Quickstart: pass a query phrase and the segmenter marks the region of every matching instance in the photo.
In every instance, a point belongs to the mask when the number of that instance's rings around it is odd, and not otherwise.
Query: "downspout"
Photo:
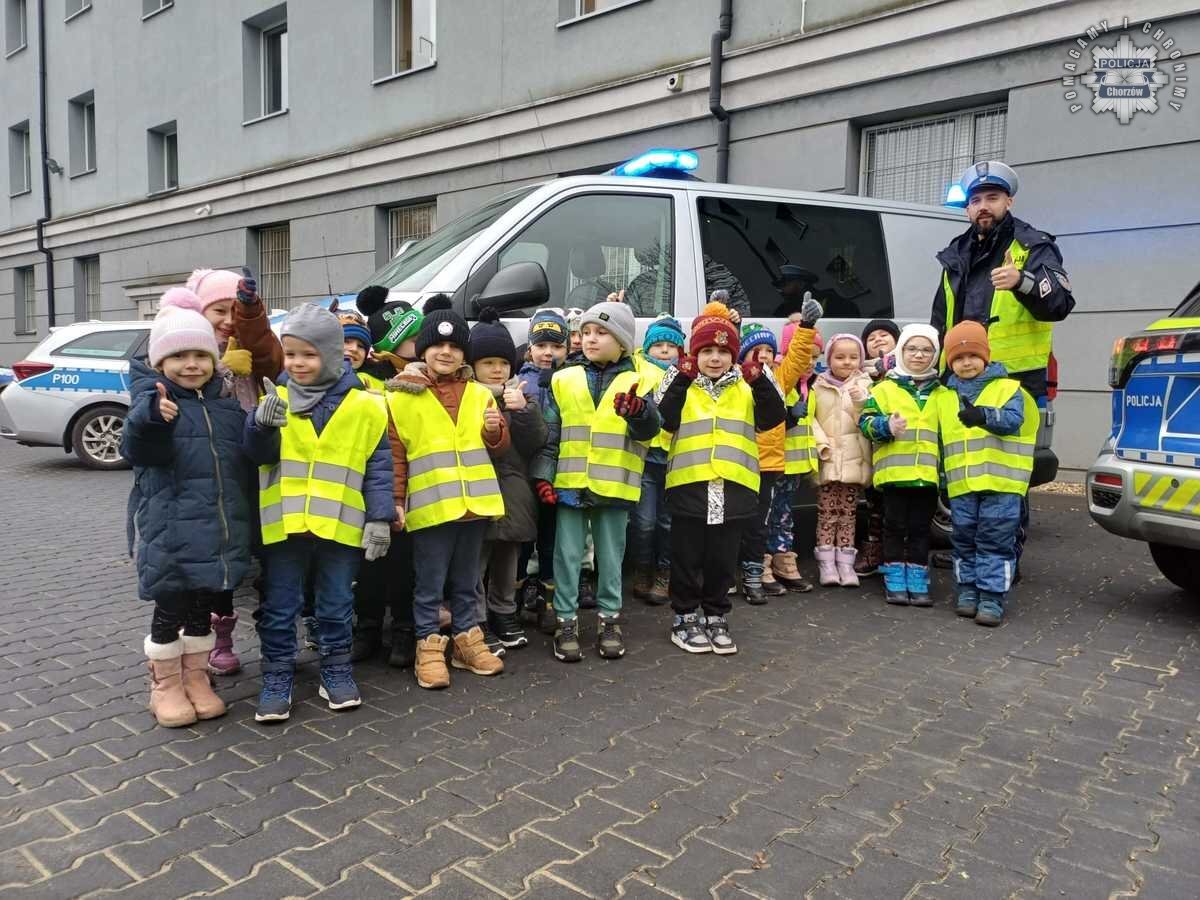
[[[41,149],[41,167],[43,202],[43,215],[36,220],[36,241],[38,251],[44,255],[46,267],[47,312],[48,327],[56,326],[54,259],[51,249],[45,243],[45,227],[52,217],[48,145],[45,4],[45,0],[38,0],[37,9],[38,45],[38,62],[39,126]]]
[[[722,183],[728,182],[730,132],[729,113],[722,105],[722,78],[723,44],[730,36],[732,23],[732,0],[721,0],[718,30],[712,33],[710,47],[710,85],[709,106],[710,112],[717,120],[716,173],[716,181]]]

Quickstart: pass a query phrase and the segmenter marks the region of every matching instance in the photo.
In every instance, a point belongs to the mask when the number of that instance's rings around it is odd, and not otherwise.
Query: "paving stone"
[[[696,835],[709,842],[746,858],[753,859],[756,853],[763,852],[778,837],[790,832],[800,832],[809,822],[808,818],[795,819],[780,814],[750,800],[737,804],[736,813],[713,825],[700,828]]]
[[[244,837],[259,831],[265,822],[290,814],[298,814],[324,806],[326,801],[290,782],[281,785],[261,797],[215,808],[211,812],[211,816]]]
[[[400,839],[367,822],[357,822],[331,840],[323,840],[307,832],[301,839],[283,847],[276,855],[303,873],[311,880],[324,886],[335,884],[351,868],[376,854],[386,853],[398,850],[406,846]],[[281,820],[266,826],[267,832],[288,820]]]
[[[612,829],[616,834],[668,857],[678,854],[684,838],[703,826],[715,824],[716,818],[702,811],[679,802],[668,795],[660,804],[637,823],[630,825],[618,825]]]
[[[358,865],[348,871],[343,880],[312,895],[323,900],[393,900],[398,894],[402,895],[403,891],[397,884],[363,865]]]
[[[284,855],[290,849],[323,844],[322,838],[286,819],[280,819],[269,823],[260,831],[246,837],[241,837],[230,831],[223,839],[225,843],[214,843],[195,854],[207,864],[216,869],[232,881],[239,882],[251,875],[255,866]],[[317,882],[326,885],[338,879],[336,878]],[[324,846],[329,847],[333,842],[324,842]]]
[[[1037,896],[1050,898],[1057,897],[1107,897],[1118,891],[1134,891],[1134,879],[1131,873],[1125,876],[1116,876],[1072,865],[1060,859],[1049,859],[1044,864],[1045,872],[1037,887]]]
[[[566,882],[595,897],[611,897],[617,894],[616,886],[633,873],[645,870],[648,866],[662,864],[667,859],[644,846],[627,841],[616,835],[605,832],[597,840],[595,848],[572,862],[553,864],[548,870],[555,878]]]
[[[916,897],[944,900],[948,898],[978,900],[1011,900],[1015,897],[1027,896],[1024,892],[1033,890],[1038,882],[1012,870],[990,863],[959,850],[952,850],[949,855],[949,870],[938,883],[921,885]],[[1056,893],[1046,895],[1049,899],[1087,895],[1060,894]]]
[[[1033,826],[1002,809],[985,813],[980,819],[984,829],[973,841],[961,840],[956,842],[955,847],[1000,866],[1023,874],[1032,879],[1037,879],[1041,873],[1036,860],[1049,849],[1061,847],[1066,843],[1068,835],[1065,830],[1050,832]]]
[[[727,876],[728,882],[755,897],[800,897],[824,880],[830,880],[846,870],[841,864],[781,840],[770,845],[761,858],[759,863],[738,869]]]
[[[78,860],[87,855],[125,842],[143,840],[153,837],[151,832],[124,813],[120,813],[91,828],[57,839],[40,841],[26,845],[25,849],[44,867],[52,873],[58,873],[73,866]]]
[[[444,826],[432,828],[427,838],[415,844],[376,854],[369,858],[373,866],[390,874],[417,890],[423,889],[431,883],[435,874],[470,859],[481,859],[493,853],[492,849],[455,829]],[[292,857],[298,866],[311,874],[310,865],[305,866],[304,857],[308,854],[296,854]],[[321,850],[317,848],[312,854],[313,859],[324,863]]]
[[[268,862],[249,878],[207,895],[211,897],[246,898],[267,898],[304,897],[314,892],[317,888],[277,862]]]
[[[528,829],[582,853],[590,850],[601,833],[618,824],[635,824],[639,819],[640,815],[590,795],[579,798],[579,806],[553,819],[532,824]]]
[[[850,868],[858,863],[853,849],[872,836],[884,833],[887,829],[860,817],[838,810],[821,808],[817,810],[815,818],[799,832],[788,832],[778,836],[777,840],[805,850]]]
[[[26,887],[5,890],[5,898],[19,898],[23,900],[57,900],[79,897],[89,892],[99,890],[122,891],[134,881],[131,877],[104,855],[96,854],[85,859],[73,868],[58,873],[49,878]]]
[[[373,814],[370,818],[370,822],[407,843],[414,844],[424,839],[431,829],[444,822],[451,820],[456,816],[479,812],[479,806],[440,789],[430,790],[421,800],[399,809]],[[508,838],[506,834],[503,840],[493,841],[496,846]],[[554,815],[547,807],[547,815]]]
[[[146,880],[119,889],[121,900],[161,900],[165,897],[181,897],[195,892],[206,891],[214,891],[225,886],[224,882],[194,859],[187,857],[175,861],[169,868]],[[98,897],[108,896],[110,892],[108,890],[92,895]]]

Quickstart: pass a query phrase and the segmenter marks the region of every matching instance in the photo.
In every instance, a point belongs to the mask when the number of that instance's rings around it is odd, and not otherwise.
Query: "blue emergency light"
[[[694,151],[660,148],[649,150],[613,168],[608,174],[635,177],[680,177],[680,174],[693,172],[699,165],[699,157]]]
[[[957,207],[961,208],[966,206],[967,198],[961,184],[956,182],[948,189],[944,205],[948,207]]]

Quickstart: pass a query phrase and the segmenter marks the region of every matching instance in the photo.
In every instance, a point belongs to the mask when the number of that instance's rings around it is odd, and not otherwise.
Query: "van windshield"
[[[373,284],[404,292],[419,292],[478,234],[538,187],[535,185],[505,194],[449,223],[426,238],[414,244],[405,252],[372,275],[362,287]]]

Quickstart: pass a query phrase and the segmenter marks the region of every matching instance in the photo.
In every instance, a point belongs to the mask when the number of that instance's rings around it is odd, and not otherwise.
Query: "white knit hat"
[[[193,310],[168,304],[163,306],[155,319],[150,332],[149,349],[149,361],[151,366],[157,368],[164,358],[188,350],[199,350],[212,356],[215,364],[219,357],[219,351],[212,325],[202,314]]]

